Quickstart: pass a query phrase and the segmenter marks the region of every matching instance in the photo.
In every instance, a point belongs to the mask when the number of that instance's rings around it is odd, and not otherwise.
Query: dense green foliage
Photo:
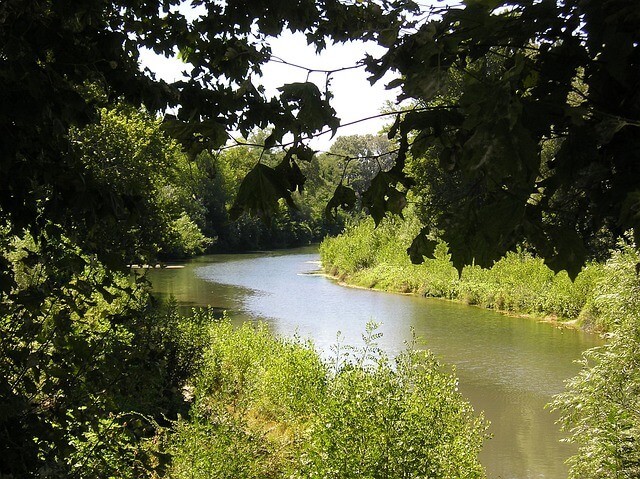
[[[3,300],[0,327],[0,396],[2,400],[0,419],[0,470],[2,474],[17,477],[110,477],[144,477],[163,470],[168,461],[152,440],[162,422],[188,410],[181,391],[186,381],[195,371],[201,352],[197,321],[180,317],[174,310],[159,310],[151,304],[147,290],[125,276],[108,272],[93,258],[81,254],[65,240],[38,245],[32,240],[19,241],[2,236],[3,260],[12,262],[18,282],[10,297]],[[79,274],[62,267],[69,261],[82,263],[83,268]],[[49,261],[41,262],[34,258],[38,248],[46,248]]]
[[[525,240],[556,271],[566,269],[575,278],[588,256],[587,248],[606,230],[615,238],[632,228],[640,235],[639,213],[640,175],[639,149],[640,103],[637,87],[640,81],[640,13],[635,0],[575,0],[563,2],[552,0],[468,0],[458,7],[448,8],[416,27],[416,31],[395,37],[381,59],[368,59],[368,68],[375,80],[391,70],[402,76],[392,83],[402,89],[400,97],[417,101],[418,108],[399,117],[390,134],[398,136],[401,147],[397,162],[402,163],[405,151],[417,159],[428,151],[437,156],[440,171],[448,178],[448,195],[429,195],[433,223],[423,231],[414,246],[424,254],[431,254],[433,243],[425,241],[427,234],[439,234],[451,248],[453,264],[459,269],[472,263],[487,267]]]
[[[198,477],[391,478],[418,477],[451,478],[474,478],[485,477],[476,457],[485,435],[486,422],[476,415],[457,391],[457,379],[442,368],[430,353],[409,350],[391,362],[374,347],[377,336],[371,324],[368,328],[364,348],[356,349],[336,344],[335,356],[325,364],[309,344],[297,339],[277,339],[262,325],[234,328],[225,321],[211,327],[211,346],[206,350],[203,367],[194,384],[194,401],[190,421],[179,421],[169,448],[174,459],[170,473],[172,477]]]
[[[101,222],[91,225],[85,223],[77,227],[91,229],[91,235],[100,238],[99,244],[91,245],[91,251],[104,250],[119,252],[130,264],[156,257],[182,257],[202,253],[212,241],[200,231],[205,225],[207,212],[201,199],[193,197],[192,189],[194,185],[193,170],[197,166],[188,164],[186,157],[179,149],[176,143],[165,137],[160,128],[160,121],[154,119],[145,113],[121,106],[111,110],[101,109],[100,121],[81,129],[72,129],[70,141],[83,164],[87,175],[93,178],[94,186],[106,195],[116,213],[114,217],[107,217]],[[93,201],[90,193],[79,191],[76,200],[81,203]],[[214,186],[203,184],[202,189]]]
[[[306,180],[316,169],[306,140],[326,128],[336,134],[340,123],[331,104],[330,71],[323,89],[310,82],[283,84],[277,95],[268,98],[256,80],[271,55],[268,40],[286,30],[303,33],[317,48],[354,39],[374,41],[388,49],[385,55],[363,61],[375,81],[391,70],[402,76],[393,83],[420,106],[399,115],[389,134],[398,138],[394,163],[363,161],[359,179],[345,166],[327,206],[329,217],[337,207],[362,208],[378,223],[388,213],[402,213],[413,182],[405,169],[408,152],[417,160],[426,152],[438,157],[437,174],[449,195],[435,196],[427,174],[421,184],[427,225],[412,244],[412,255],[420,260],[441,236],[447,241],[457,270],[474,262],[485,267],[526,240],[555,270],[566,268],[573,277],[583,266],[591,239],[603,233],[614,238],[631,226],[640,235],[638,51],[640,18],[635,0],[512,1],[472,0],[421,18],[418,5],[410,0],[341,2],[337,0],[184,2],[198,13],[181,11],[182,0],[41,0],[6,0],[0,3],[0,180],[0,474],[8,476],[137,477],[163,473],[169,459],[157,447],[169,420],[186,411],[187,381],[198,367],[207,314],[190,321],[155,309],[143,286],[127,277],[127,265],[135,261],[150,263],[165,255],[189,255],[201,251],[223,228],[216,218],[239,218],[244,211],[283,225],[280,231],[306,238],[292,212]],[[345,407],[354,417],[337,436],[315,424],[303,463],[309,474],[357,476],[356,462],[342,464],[324,445],[335,442],[346,451],[365,451],[364,465],[379,474],[388,472],[379,465],[396,440],[408,444],[405,431],[429,443],[431,428],[443,432],[433,450],[443,453],[411,467],[435,467],[423,473],[475,477],[479,471],[456,441],[476,443],[462,405],[448,394],[453,381],[435,374],[432,360],[411,357],[393,369],[383,358],[371,366],[340,367],[325,381],[326,405],[309,414],[318,418],[342,418],[334,407]],[[278,451],[272,465],[259,460],[272,457],[262,431],[247,429],[234,408],[224,408],[219,417],[195,408],[195,422],[179,422],[185,441],[227,429],[203,456],[225,459],[202,467],[237,467],[229,475],[269,474],[292,463]],[[578,431],[580,439],[602,429],[620,454],[607,457],[588,440],[585,456],[598,457],[617,474],[634,475],[635,442],[615,443],[638,423],[619,408],[592,410],[597,426]],[[212,152],[226,145],[231,130],[248,138],[256,129],[269,131],[260,160],[251,163],[236,191],[218,188],[228,177],[216,177]],[[637,369],[630,342],[636,333],[633,324],[624,322],[600,364],[631,377]],[[187,70],[183,78],[168,85],[138,65],[141,47],[169,57],[178,52]],[[423,404],[409,393],[426,383],[435,397],[434,410],[448,415],[444,400],[461,405],[443,424],[419,422],[430,415],[411,415]],[[526,264],[529,277],[564,285],[565,277],[550,276],[539,267],[510,255],[504,264]],[[362,413],[380,414],[379,405],[399,426],[385,436]],[[438,290],[447,290],[448,253],[437,248]],[[590,390],[578,378],[573,391],[596,399],[606,385],[602,379]],[[228,463],[229,437],[235,437],[245,463]],[[517,304],[521,298],[510,290],[486,302]],[[162,130],[182,145],[184,156],[160,132],[154,114],[163,113]],[[344,394],[349,389],[374,392],[383,402]],[[409,465],[388,461],[389,474],[405,474]],[[285,151],[270,164],[266,152],[279,144]],[[299,404],[281,403],[280,414],[298,413]],[[490,280],[473,267],[469,276],[481,285]],[[353,423],[372,434],[365,438],[349,433]],[[389,438],[389,450],[379,446],[379,437]],[[595,476],[600,466],[583,461]],[[322,208],[316,203],[310,209],[316,219]],[[363,264],[376,262],[369,250]],[[591,301],[593,312],[607,304]],[[417,429],[404,430],[409,417]],[[612,402],[605,390],[603,402],[602,408]],[[432,372],[436,383],[421,382]],[[196,407],[205,401],[197,389]],[[625,401],[625,382],[617,380]],[[576,302],[557,314],[569,314]],[[612,434],[599,421],[614,425]],[[277,216],[284,203],[290,212]],[[374,235],[362,243],[373,247]],[[595,375],[610,374],[595,366]],[[499,276],[510,277],[506,265]]]
[[[579,451],[570,461],[572,479],[597,478],[629,478],[638,476],[640,464],[640,395],[640,323],[638,266],[640,257],[632,241],[621,241],[606,262],[586,265],[572,283],[565,272],[554,274],[541,259],[523,251],[509,253],[488,269],[477,266],[466,266],[459,277],[444,243],[438,245],[434,259],[428,259],[418,265],[412,264],[402,252],[419,226],[415,222],[388,219],[375,228],[371,220],[350,227],[343,235],[324,241],[321,246],[321,254],[325,268],[332,274],[351,284],[460,300],[470,303],[512,312],[559,316],[563,319],[577,319],[585,327],[608,332],[610,339],[606,345],[586,352],[582,361],[583,370],[568,382],[566,391],[555,398],[551,406],[561,413],[561,423],[569,435],[568,440],[578,445]]]
[[[609,271],[608,280],[599,284],[598,294],[594,296],[592,305],[607,322],[615,327],[612,337],[605,346],[587,352],[582,362],[583,368],[579,375],[569,381],[566,392],[557,396],[552,406],[561,412],[563,428],[570,433],[570,441],[578,445],[579,453],[570,460],[572,478],[631,478],[640,475],[640,283],[636,270],[640,258],[632,246],[623,243],[620,250],[615,252],[605,268]]]
[[[339,215],[334,222],[327,219],[324,210],[331,193],[340,179],[341,171],[335,165],[335,161],[326,161],[327,157],[320,154],[300,167],[306,176],[306,180],[300,192],[291,193],[296,202],[294,207],[281,200],[268,223],[259,218],[235,212],[234,207],[242,193],[240,189],[243,179],[258,163],[275,167],[283,160],[283,153],[274,151],[264,151],[254,145],[266,136],[264,132],[256,137],[252,137],[249,144],[228,149],[212,157],[203,153],[196,159],[196,163],[208,162],[212,171],[212,185],[203,184],[200,190],[206,200],[208,226],[207,233],[217,239],[211,251],[241,251],[293,247],[318,242],[328,234],[334,234],[340,231],[344,222],[343,215]]]
[[[304,166],[307,176],[304,193],[296,193],[296,198],[305,200],[302,208],[289,208],[282,204],[270,225],[246,214],[232,222],[231,214],[242,179],[259,161],[274,166],[282,159],[282,154],[270,153],[251,146],[238,146],[214,155],[203,152],[191,160],[161,132],[161,122],[142,112],[121,106],[112,110],[102,109],[98,123],[73,131],[71,141],[97,186],[114,202],[117,215],[91,227],[101,239],[100,248],[122,251],[129,263],[136,263],[150,258],[173,259],[191,256],[208,251],[241,251],[299,246],[320,240],[330,232],[338,232],[343,221],[329,222],[323,213],[326,202],[341,173],[332,163],[326,164],[322,158],[315,158]],[[79,191],[78,200],[85,201],[85,196]]]
[[[376,228],[370,219],[353,225],[336,238],[326,238],[320,249],[324,268],[331,274],[352,284],[391,291],[410,292],[426,296],[452,299],[504,311],[579,320],[585,327],[606,331],[615,329],[616,324],[607,313],[607,308],[599,307],[595,298],[603,295],[608,284],[620,275],[628,279],[630,275],[606,264],[591,263],[584,268],[573,282],[565,272],[555,273],[541,259],[523,250],[507,254],[490,268],[483,268],[477,265],[466,266],[459,275],[452,263],[446,244],[439,243],[433,259],[427,259],[421,264],[412,264],[404,252],[420,227],[415,220],[386,219]],[[628,258],[628,264],[635,265],[633,258]]]

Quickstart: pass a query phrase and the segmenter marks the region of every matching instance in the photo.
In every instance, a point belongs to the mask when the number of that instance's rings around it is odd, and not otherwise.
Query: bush
[[[386,358],[381,357],[368,367],[351,363],[344,365],[332,379],[313,423],[308,444],[302,456],[303,468],[301,477],[318,478],[394,478],[417,477],[450,478],[484,478],[484,472],[477,459],[487,424],[480,418],[474,417],[472,408],[457,392],[457,379],[452,375],[444,373],[432,354],[428,352],[409,351],[398,357],[393,367]]]
[[[171,477],[188,477],[375,478],[433,477],[442,478],[485,477],[477,458],[487,425],[481,417],[475,417],[470,406],[457,392],[457,379],[445,372],[429,352],[408,351],[392,363],[376,350],[374,342],[378,336],[370,325],[363,349],[341,348],[350,355],[338,354],[332,362],[324,363],[310,345],[297,338],[283,339],[274,337],[263,324],[233,328],[226,319],[212,327],[212,342],[205,355],[204,365],[195,382],[195,400],[190,421],[179,421],[169,444],[173,459]]]
[[[202,325],[208,318],[182,318],[174,307],[160,308],[153,303],[144,287],[125,275],[110,272],[92,256],[83,255],[63,237],[40,244],[28,238],[0,238],[0,260],[12,261],[15,281],[13,290],[0,294],[0,477],[50,476],[59,477],[146,477],[162,472],[167,459],[153,441],[161,429],[160,425],[188,411],[182,388],[198,367],[206,332]]]
[[[167,242],[166,250],[164,254],[172,258],[180,258],[189,257],[204,253],[208,246],[210,246],[214,241],[203,234],[197,224],[190,218],[186,212],[182,212],[181,216],[172,222],[170,228],[170,238]]]
[[[606,274],[597,281],[596,293],[593,298],[593,307],[599,311],[599,317],[613,330],[611,339],[605,346],[588,351],[583,358],[581,372],[568,383],[566,392],[555,397],[552,407],[560,411],[563,428],[570,433],[569,440],[578,445],[578,453],[570,459],[570,478],[613,478],[618,479],[640,477],[640,280],[636,272],[636,266],[640,261],[637,251],[632,244],[621,244],[620,248],[605,265]]]

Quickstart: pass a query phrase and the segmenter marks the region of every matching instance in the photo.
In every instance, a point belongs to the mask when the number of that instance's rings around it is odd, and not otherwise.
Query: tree
[[[293,4],[276,1],[258,2],[231,1],[224,3],[194,1],[192,7],[200,6],[202,14],[191,21],[179,10],[182,0],[158,0],[149,2],[89,0],[81,2],[9,0],[0,7],[1,80],[0,115],[1,138],[0,207],[13,233],[28,228],[36,238],[42,227],[34,218],[43,217],[63,226],[76,242],[91,242],[92,227],[74,228],[74,220],[92,218],[98,223],[107,215],[117,217],[109,197],[93,185],[93,179],[69,146],[68,129],[96,121],[99,107],[121,100],[136,106],[142,104],[152,113],[172,108],[173,116],[166,115],[165,128],[193,156],[204,148],[215,149],[227,142],[227,130],[238,130],[247,137],[254,127],[272,127],[267,147],[281,141],[287,132],[294,133],[295,143],[281,169],[281,178],[295,178],[295,157],[309,159],[309,152],[301,144],[302,139],[327,126],[335,130],[338,125],[328,91],[322,92],[312,83],[283,84],[279,98],[266,98],[253,82],[271,53],[266,40],[286,29],[303,32],[321,49],[329,36],[334,41],[374,37],[380,30],[401,28],[397,17],[405,2],[385,4],[385,8],[372,4],[343,4],[335,0],[319,3],[307,0]],[[144,47],[172,57],[177,49],[188,70],[185,80],[168,84],[139,69],[139,50]],[[300,185],[271,180],[275,183],[270,190],[285,198]],[[256,167],[253,177],[264,181],[266,168]],[[77,203],[78,192],[86,195],[87,202]]]
[[[368,135],[360,135],[338,136],[331,146],[329,153],[341,156],[345,180],[353,187],[356,192],[361,194],[369,188],[372,179],[382,170],[389,170],[395,162],[395,156],[392,143],[385,135]]]
[[[148,3],[88,1],[82,3],[9,1],[2,6],[3,82],[2,112],[4,169],[1,200],[4,213],[18,231],[45,206],[59,224],[93,213],[94,203],[73,205],[77,190],[92,191],[90,182],[66,147],[68,126],[90,122],[99,103],[118,98],[137,104],[144,103],[151,112],[174,107],[164,126],[193,155],[204,148],[219,148],[227,139],[226,130],[237,129],[247,136],[255,126],[273,128],[265,147],[282,143],[285,133],[293,133],[294,140],[276,176],[259,164],[247,177],[247,189],[263,185],[253,203],[242,201],[238,208],[269,216],[278,203],[268,198],[289,199],[302,180],[296,164],[313,156],[302,140],[326,127],[335,131],[340,125],[330,104],[331,94],[310,83],[283,84],[278,98],[266,99],[254,82],[271,53],[263,41],[283,30],[302,31],[319,50],[330,40],[373,39],[389,49],[383,57],[364,59],[374,82],[389,70],[402,75],[392,85],[402,87],[402,97],[417,100],[422,106],[399,116],[390,133],[397,135],[400,148],[396,167],[378,176],[369,192],[369,207],[378,221],[383,210],[397,210],[411,183],[403,172],[406,153],[418,156],[434,146],[443,168],[461,176],[457,194],[443,206],[436,225],[450,245],[456,266],[474,262],[487,265],[524,239],[556,269],[567,268],[573,276],[586,259],[586,243],[604,227],[618,233],[636,226],[640,217],[636,129],[638,125],[638,15],[634,0],[529,1],[469,0],[459,7],[444,7],[423,18],[405,16],[419,11],[413,1],[344,4],[334,0],[319,3],[309,0],[293,5],[276,2],[234,2],[201,5],[201,15],[189,21],[179,8],[179,0]],[[183,81],[167,84],[138,69],[138,51],[142,46],[169,56],[177,49],[190,70]],[[540,150],[545,142],[559,140],[560,146],[549,161],[542,160]],[[453,73],[459,78],[454,102],[442,102]],[[340,187],[332,204],[350,204],[350,193]],[[426,229],[413,255],[429,254]],[[89,94],[90,86],[101,94]]]
[[[192,218],[200,219],[202,225],[204,213],[201,199],[195,198],[190,187],[194,186],[195,178],[189,178],[187,172],[194,173],[198,165],[186,164],[183,154],[176,143],[171,141],[161,132],[159,120],[151,118],[148,113],[123,106],[111,110],[101,109],[99,122],[88,125],[82,129],[71,129],[70,141],[93,185],[93,192],[79,191],[75,199],[79,203],[95,200],[92,195],[96,190],[109,199],[117,216],[104,218],[99,223],[79,223],[76,227],[91,230],[90,237],[100,238],[99,244],[89,244],[86,252],[98,250],[120,256],[130,264],[152,260],[159,256],[186,256],[203,251],[208,242]]]
[[[374,34],[368,32],[393,27],[400,3],[383,8],[370,4],[261,1],[191,2],[202,9],[202,15],[190,21],[180,10],[181,0],[81,0],[8,0],[0,3],[0,386],[0,475],[25,477],[38,474],[71,477],[75,475],[138,477],[167,462],[160,456],[150,457],[138,446],[157,432],[157,421],[176,416],[185,402],[180,391],[194,364],[191,357],[180,358],[190,340],[179,346],[180,321],[155,313],[147,293],[125,275],[129,259],[143,254],[151,261],[157,252],[155,231],[143,231],[144,241],[130,243],[131,228],[150,203],[137,188],[150,186],[147,176],[136,176],[119,157],[115,171],[126,172],[124,179],[104,173],[112,158],[101,153],[129,145],[132,137],[113,135],[114,147],[96,151],[75,142],[100,134],[100,111],[124,104],[155,114],[170,109],[173,116],[165,115],[164,130],[180,141],[192,159],[203,149],[220,147],[227,141],[227,128],[247,134],[255,127],[273,126],[269,142],[278,142],[290,131],[297,142],[281,168],[274,192],[283,196],[299,185],[280,182],[295,170],[296,161],[309,155],[301,140],[326,126],[336,129],[337,120],[329,102],[330,94],[309,83],[283,85],[279,98],[266,98],[253,82],[271,53],[264,40],[286,29],[305,32],[320,49],[328,36],[339,42]],[[177,51],[190,69],[184,81],[167,84],[139,68],[139,49],[145,47],[169,56]],[[148,150],[163,156],[157,136]],[[193,239],[191,223],[178,224]]]
[[[416,31],[395,39],[383,57],[366,61],[374,82],[390,70],[402,76],[391,83],[402,88],[401,98],[414,99],[424,106],[399,116],[390,133],[399,137],[401,163],[408,152],[417,157],[432,148],[437,154],[441,168],[457,177],[456,192],[448,203],[439,205],[443,212],[436,224],[451,248],[455,265],[459,268],[473,261],[485,267],[523,240],[540,253],[554,270],[565,269],[574,277],[586,259],[586,244],[605,227],[617,236],[632,227],[640,238],[640,134],[640,99],[637,88],[640,83],[640,13],[634,0],[529,1],[467,0],[462,7],[446,8],[416,27]],[[416,260],[431,253],[433,242],[427,240],[428,228],[415,241],[413,251]],[[540,152],[546,141],[558,141],[559,148],[545,162]],[[443,102],[451,75],[459,77],[455,94]]]

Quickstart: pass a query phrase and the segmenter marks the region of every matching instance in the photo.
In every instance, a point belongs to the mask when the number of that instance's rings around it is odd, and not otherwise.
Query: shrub
[[[167,242],[168,244],[166,254],[173,258],[188,257],[203,253],[213,242],[213,240],[205,236],[201,231],[197,224],[190,218],[186,212],[182,212],[180,216],[171,223],[170,229],[171,237]]]
[[[234,327],[226,320],[211,326],[211,344],[205,355],[204,365],[195,382],[195,399],[190,421],[182,420],[177,423],[169,448],[173,456],[170,477],[235,477],[330,478],[369,477],[402,478],[407,477],[468,478],[485,477],[476,457],[485,436],[486,422],[473,414],[471,407],[458,393],[456,376],[446,372],[429,352],[408,351],[392,363],[376,349],[374,325],[368,326],[364,349],[342,347],[333,362],[323,362],[310,345],[297,338],[285,339],[274,337],[263,324]]]
[[[394,367],[382,356],[369,366],[347,363],[341,367],[330,383],[318,414],[313,422],[308,445],[303,455],[302,477],[316,478],[394,478],[417,477],[450,478],[484,478],[484,472],[477,459],[486,426],[482,418],[474,417],[472,408],[457,392],[457,380],[453,375],[445,373],[432,354],[425,351],[408,351],[396,359]]]
[[[555,397],[552,407],[560,411],[563,428],[570,433],[569,440],[578,445],[578,453],[570,459],[570,478],[625,478],[640,477],[640,279],[635,271],[640,258],[634,245],[623,242],[604,267],[604,273],[598,278],[592,301],[600,319],[612,330],[611,339],[605,346],[590,350],[583,356],[581,372],[568,383],[566,392]]]
[[[165,456],[153,442],[160,429],[159,424],[189,410],[181,389],[198,367],[206,332],[197,318],[183,318],[172,308],[158,308],[150,298],[146,289],[127,276],[109,272],[94,257],[83,255],[63,238],[39,247],[30,239],[6,241],[4,251],[14,261],[17,281],[11,294],[4,293],[0,307],[0,411],[0,476],[29,477],[36,475],[62,477],[147,477],[161,472],[166,465]],[[34,250],[46,247],[47,261],[15,261],[18,256],[33,257]],[[32,299],[21,304],[13,300],[21,297]]]

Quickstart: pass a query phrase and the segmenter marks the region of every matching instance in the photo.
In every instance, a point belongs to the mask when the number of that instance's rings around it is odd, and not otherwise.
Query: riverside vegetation
[[[465,303],[517,314],[529,314],[540,317],[550,317],[564,323],[571,322],[584,328],[601,332],[613,331],[619,321],[607,313],[602,301],[608,286],[618,280],[621,274],[636,274],[633,268],[621,268],[619,264],[636,265],[640,260],[631,240],[620,240],[608,262],[592,262],[586,265],[573,282],[564,270],[556,274],[539,258],[524,249],[508,253],[489,269],[474,265],[465,266],[459,274],[453,265],[446,243],[438,243],[433,259],[426,259],[422,264],[413,264],[406,251],[420,227],[414,219],[404,220],[397,217],[387,217],[376,227],[371,219],[352,223],[340,236],[325,239],[320,246],[322,264],[327,273],[345,283],[362,287],[461,301]]]
[[[372,477],[401,477],[412,471],[438,477],[483,477],[477,458],[486,426],[456,391],[455,377],[445,371],[428,353],[409,351],[396,364],[370,349],[355,356],[337,355],[335,363],[324,364],[308,344],[276,338],[261,326],[254,330],[248,325],[235,333],[227,322],[218,323],[207,311],[183,318],[174,306],[161,306],[151,298],[144,277],[130,277],[126,264],[199,254],[212,246],[230,249],[303,243],[339,225],[322,218],[330,186],[344,169],[337,161],[311,161],[307,168],[309,201],[305,211],[283,210],[268,227],[253,217],[229,223],[229,211],[240,179],[257,159],[253,149],[239,148],[215,157],[203,152],[191,161],[160,130],[160,122],[144,111],[122,105],[99,111],[98,121],[85,128],[72,128],[73,149],[96,190],[112,200],[118,216],[91,225],[83,220],[74,228],[46,221],[46,231],[37,236],[9,221],[0,226],[0,262],[10,272],[0,278],[4,290],[0,307],[0,362],[2,405],[0,412],[0,475],[78,477],[361,477],[365,470]],[[80,248],[74,235],[86,231],[95,237]],[[80,209],[92,202],[80,193]],[[264,154],[263,162],[279,161]],[[349,171],[354,179],[366,175]]]
[[[233,330],[204,311],[188,318],[154,303],[142,278],[131,278],[127,265],[196,254],[213,245],[233,249],[292,244],[326,232],[321,213],[360,206],[380,222],[387,213],[402,213],[412,190],[422,199],[424,227],[415,238],[414,254],[430,256],[434,231],[447,240],[457,268],[472,262],[487,267],[526,240],[555,268],[576,276],[603,232],[613,238],[632,228],[640,241],[639,24],[637,1],[470,0],[427,10],[412,0],[367,1],[109,0],[57,1],[7,0],[0,3],[0,461],[0,477],[258,477],[481,477],[475,457],[485,428],[455,392],[455,382],[427,353],[407,352],[396,364],[367,350],[326,365],[306,345],[271,337],[261,327]],[[531,278],[549,278],[542,308],[500,285],[475,266],[467,270],[468,283],[453,281],[444,246],[438,248],[440,281],[423,290],[504,307],[523,302],[521,309],[570,316],[575,313],[613,335],[608,345],[587,355],[584,370],[554,403],[579,450],[572,468],[572,478],[630,478],[640,476],[639,288],[631,246],[618,250],[601,273],[589,266],[575,291],[564,276],[552,276],[523,253],[505,257],[501,275],[529,265]],[[344,68],[323,72],[320,85],[313,84],[309,67],[306,81],[282,84],[274,94],[266,94],[258,79],[265,65],[276,60],[269,42],[287,31],[300,34],[320,52],[332,43],[376,42],[384,52],[360,60],[374,82],[390,74],[411,108],[397,112],[388,136],[394,145],[380,154],[349,152],[336,177],[316,167],[309,139],[340,128],[330,84]],[[140,65],[143,50],[183,60],[185,73],[168,83]],[[391,245],[379,249],[371,233],[368,252],[354,262],[346,242],[343,251],[351,274],[377,261],[372,255],[394,255]],[[297,211],[294,199],[316,174],[319,180],[312,207]],[[268,131],[251,155],[237,136],[250,137]],[[565,284],[574,299],[559,300]],[[238,145],[239,164],[227,145]],[[242,214],[261,216],[267,226]]]
[[[368,326],[363,349],[353,349],[337,341],[334,358],[324,362],[307,341],[275,337],[263,324],[235,327],[209,310],[195,310],[193,316],[180,316],[174,303],[159,305],[151,298],[143,277],[108,272],[95,258],[81,255],[68,243],[48,244],[48,251],[57,258],[56,265],[19,262],[17,257],[37,248],[33,242],[15,240],[4,243],[15,265],[17,294],[30,306],[19,326],[3,316],[0,343],[3,398],[1,471],[13,471],[14,477],[229,478],[321,478],[398,478],[419,474],[425,477],[484,478],[477,456],[485,437],[486,423],[457,391],[457,379],[428,352],[409,349],[393,361],[377,350],[375,325]],[[69,274],[63,267],[67,261],[82,261],[85,267],[80,274]],[[32,295],[38,290],[48,291],[45,308],[41,310]],[[50,290],[50,282],[65,275],[66,288]],[[4,307],[19,313],[19,305],[7,302]]]
[[[419,265],[412,264],[405,252],[417,227],[413,222],[388,217],[376,229],[370,220],[362,221],[349,227],[345,233],[335,238],[325,239],[320,249],[324,268],[338,279],[357,286],[457,300],[503,311],[553,317],[560,321],[572,320],[583,327],[607,333],[609,340],[605,346],[587,351],[582,360],[582,371],[569,381],[565,392],[556,396],[549,407],[561,413],[560,425],[568,434],[568,440],[578,446],[579,452],[569,460],[571,478],[613,478],[617,479],[637,477],[640,473],[640,278],[638,271],[640,256],[630,237],[621,239],[606,262],[587,264],[572,283],[565,272],[555,274],[538,258],[524,250],[508,254],[488,269],[467,265],[459,275],[451,263],[445,243],[439,243],[434,257]]]
[[[368,324],[363,348],[356,349],[337,343],[331,360],[323,361],[308,343],[298,338],[286,339],[274,337],[263,324],[234,327],[225,319],[208,323],[206,330],[208,338],[200,369],[190,386],[193,402],[189,419],[179,420],[166,441],[173,460],[167,475],[178,478],[399,478],[406,477],[481,478],[485,473],[476,459],[488,426],[481,416],[477,416],[457,391],[457,378],[443,369],[430,352],[409,349],[391,362],[375,346],[375,325]]]

